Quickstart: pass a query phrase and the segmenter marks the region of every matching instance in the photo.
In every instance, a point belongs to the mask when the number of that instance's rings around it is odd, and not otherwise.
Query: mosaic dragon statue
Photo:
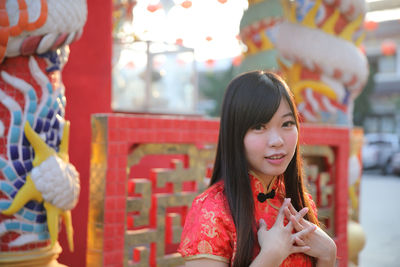
[[[5,262],[12,266],[23,261],[22,256],[34,263],[43,265],[46,261],[40,253],[52,254],[51,251],[57,243],[60,219],[63,218],[70,250],[73,250],[73,234],[71,211],[77,204],[80,190],[79,174],[73,165],[69,163],[68,154],[69,122],[65,120],[65,89],[61,79],[61,72],[68,59],[69,51],[68,45],[79,38],[87,17],[86,0],[71,0],[67,1],[47,0],[0,0],[0,159],[0,265]]]

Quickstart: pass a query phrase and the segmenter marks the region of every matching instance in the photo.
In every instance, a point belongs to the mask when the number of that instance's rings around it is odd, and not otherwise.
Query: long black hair
[[[294,115],[297,128],[299,128],[298,114],[291,92],[285,82],[277,75],[270,72],[252,71],[237,76],[229,84],[225,93],[222,109],[217,150],[210,186],[221,180],[224,182],[224,190],[234,222],[237,234],[237,242],[236,253],[233,264],[234,267],[246,266],[250,265],[253,255],[253,250],[256,244],[256,224],[254,214],[254,206],[244,146],[244,136],[251,127],[269,122],[278,108],[282,99],[287,101]],[[310,206],[303,183],[301,161],[298,141],[296,151],[283,176],[287,197],[291,198],[292,205],[298,210],[304,207],[308,207],[309,211],[305,218],[316,224],[319,224]]]

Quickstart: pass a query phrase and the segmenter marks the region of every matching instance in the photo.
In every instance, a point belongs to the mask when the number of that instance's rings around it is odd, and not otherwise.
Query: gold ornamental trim
[[[56,259],[57,259],[62,250],[61,246],[57,242],[53,247],[49,246],[33,250],[26,251],[20,252],[2,252],[0,255],[0,266],[15,267],[30,267],[34,266],[43,267],[66,267],[65,265],[58,263]]]
[[[184,257],[184,260],[187,261],[203,258],[206,258],[214,260],[221,261],[226,263],[230,263],[230,260],[224,257],[210,254],[196,254],[198,255],[188,256]]]

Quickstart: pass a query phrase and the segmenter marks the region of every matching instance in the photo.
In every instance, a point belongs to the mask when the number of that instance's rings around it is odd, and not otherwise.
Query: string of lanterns
[[[381,42],[380,47],[381,53],[386,56],[392,56],[395,54],[396,54],[397,49],[397,45],[395,41],[390,39],[385,39]],[[379,23],[374,21],[365,21],[364,24],[364,28],[369,32],[374,32],[378,30],[379,28]],[[363,46],[359,48],[365,53],[365,47]]]
[[[390,39],[386,39],[381,42],[380,47],[381,53],[386,56],[392,56],[396,53],[397,49],[397,45],[395,41]],[[364,27],[368,33],[373,33],[379,29],[379,23],[375,21],[369,20],[364,22]],[[152,1],[148,4],[146,8],[148,12],[153,13],[160,10],[164,8],[161,2]],[[180,1],[174,1],[176,6],[180,6],[186,10],[193,9],[195,1],[187,0]],[[212,35],[209,34],[204,36],[205,44],[209,43],[210,47],[214,45],[216,41]],[[232,64],[236,66],[240,65],[242,57],[240,54],[232,58]],[[178,45],[183,46],[185,42],[185,37],[176,37],[175,44]],[[212,58],[207,59],[209,60],[205,60],[205,64],[210,67],[214,66],[216,60]],[[217,2],[222,5],[226,4],[229,0],[213,0]],[[359,48],[365,54],[365,48],[362,44]],[[241,43],[240,36],[237,42]],[[126,8],[132,8],[133,4]],[[135,1],[128,1],[131,2],[137,2]]]
[[[142,7],[146,11],[153,14],[161,10],[165,10],[166,13],[168,13],[174,9],[179,9],[181,14],[185,14],[184,10],[188,10],[197,9],[199,2],[204,0],[198,0],[194,1],[188,0],[174,0],[172,5],[168,5],[164,2],[155,0],[153,1],[149,1],[147,5],[146,4]],[[215,50],[223,36],[213,33],[199,32],[197,36],[197,40],[204,41],[202,45],[204,49],[210,48],[210,50]],[[174,32],[175,33],[169,36],[175,36],[175,41],[169,40],[169,42],[173,41],[176,45],[192,47],[186,36],[185,30],[181,29]],[[213,57],[212,52],[207,60],[204,56],[199,60],[204,62],[205,66],[210,67],[214,66],[217,59]],[[237,4],[232,0],[212,0],[208,2],[214,1],[222,7],[228,4]],[[236,55],[231,58],[233,65],[240,65],[241,59],[241,55]],[[238,54],[240,54],[241,40],[235,36],[236,39],[238,43]],[[185,22],[181,22],[186,24],[183,28],[188,28],[187,24],[191,22],[186,20]],[[200,25],[205,22],[199,21],[196,25]],[[210,19],[213,14],[208,14],[208,20]],[[216,25],[216,27],[221,27],[221,25]],[[207,3],[201,3],[203,6]],[[201,34],[204,34],[204,37],[201,37]],[[179,29],[179,23],[178,25],[177,29]],[[213,31],[216,29],[210,29]],[[230,58],[229,56],[226,58]]]

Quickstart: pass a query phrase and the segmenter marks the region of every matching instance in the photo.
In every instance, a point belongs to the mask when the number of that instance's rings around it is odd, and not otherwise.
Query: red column
[[[71,54],[63,72],[63,81],[65,85],[67,102],[66,113],[66,118],[71,121],[69,152],[71,163],[76,167],[80,174],[81,188],[79,203],[72,212],[74,235],[75,250],[72,254],[68,249],[65,234],[60,234],[60,244],[64,249],[58,261],[71,267],[85,266],[86,258],[86,248],[88,205],[89,173],[91,132],[90,115],[94,113],[111,113],[111,68],[112,46],[112,0],[87,0],[88,10],[88,18],[81,39],[71,45]]]

